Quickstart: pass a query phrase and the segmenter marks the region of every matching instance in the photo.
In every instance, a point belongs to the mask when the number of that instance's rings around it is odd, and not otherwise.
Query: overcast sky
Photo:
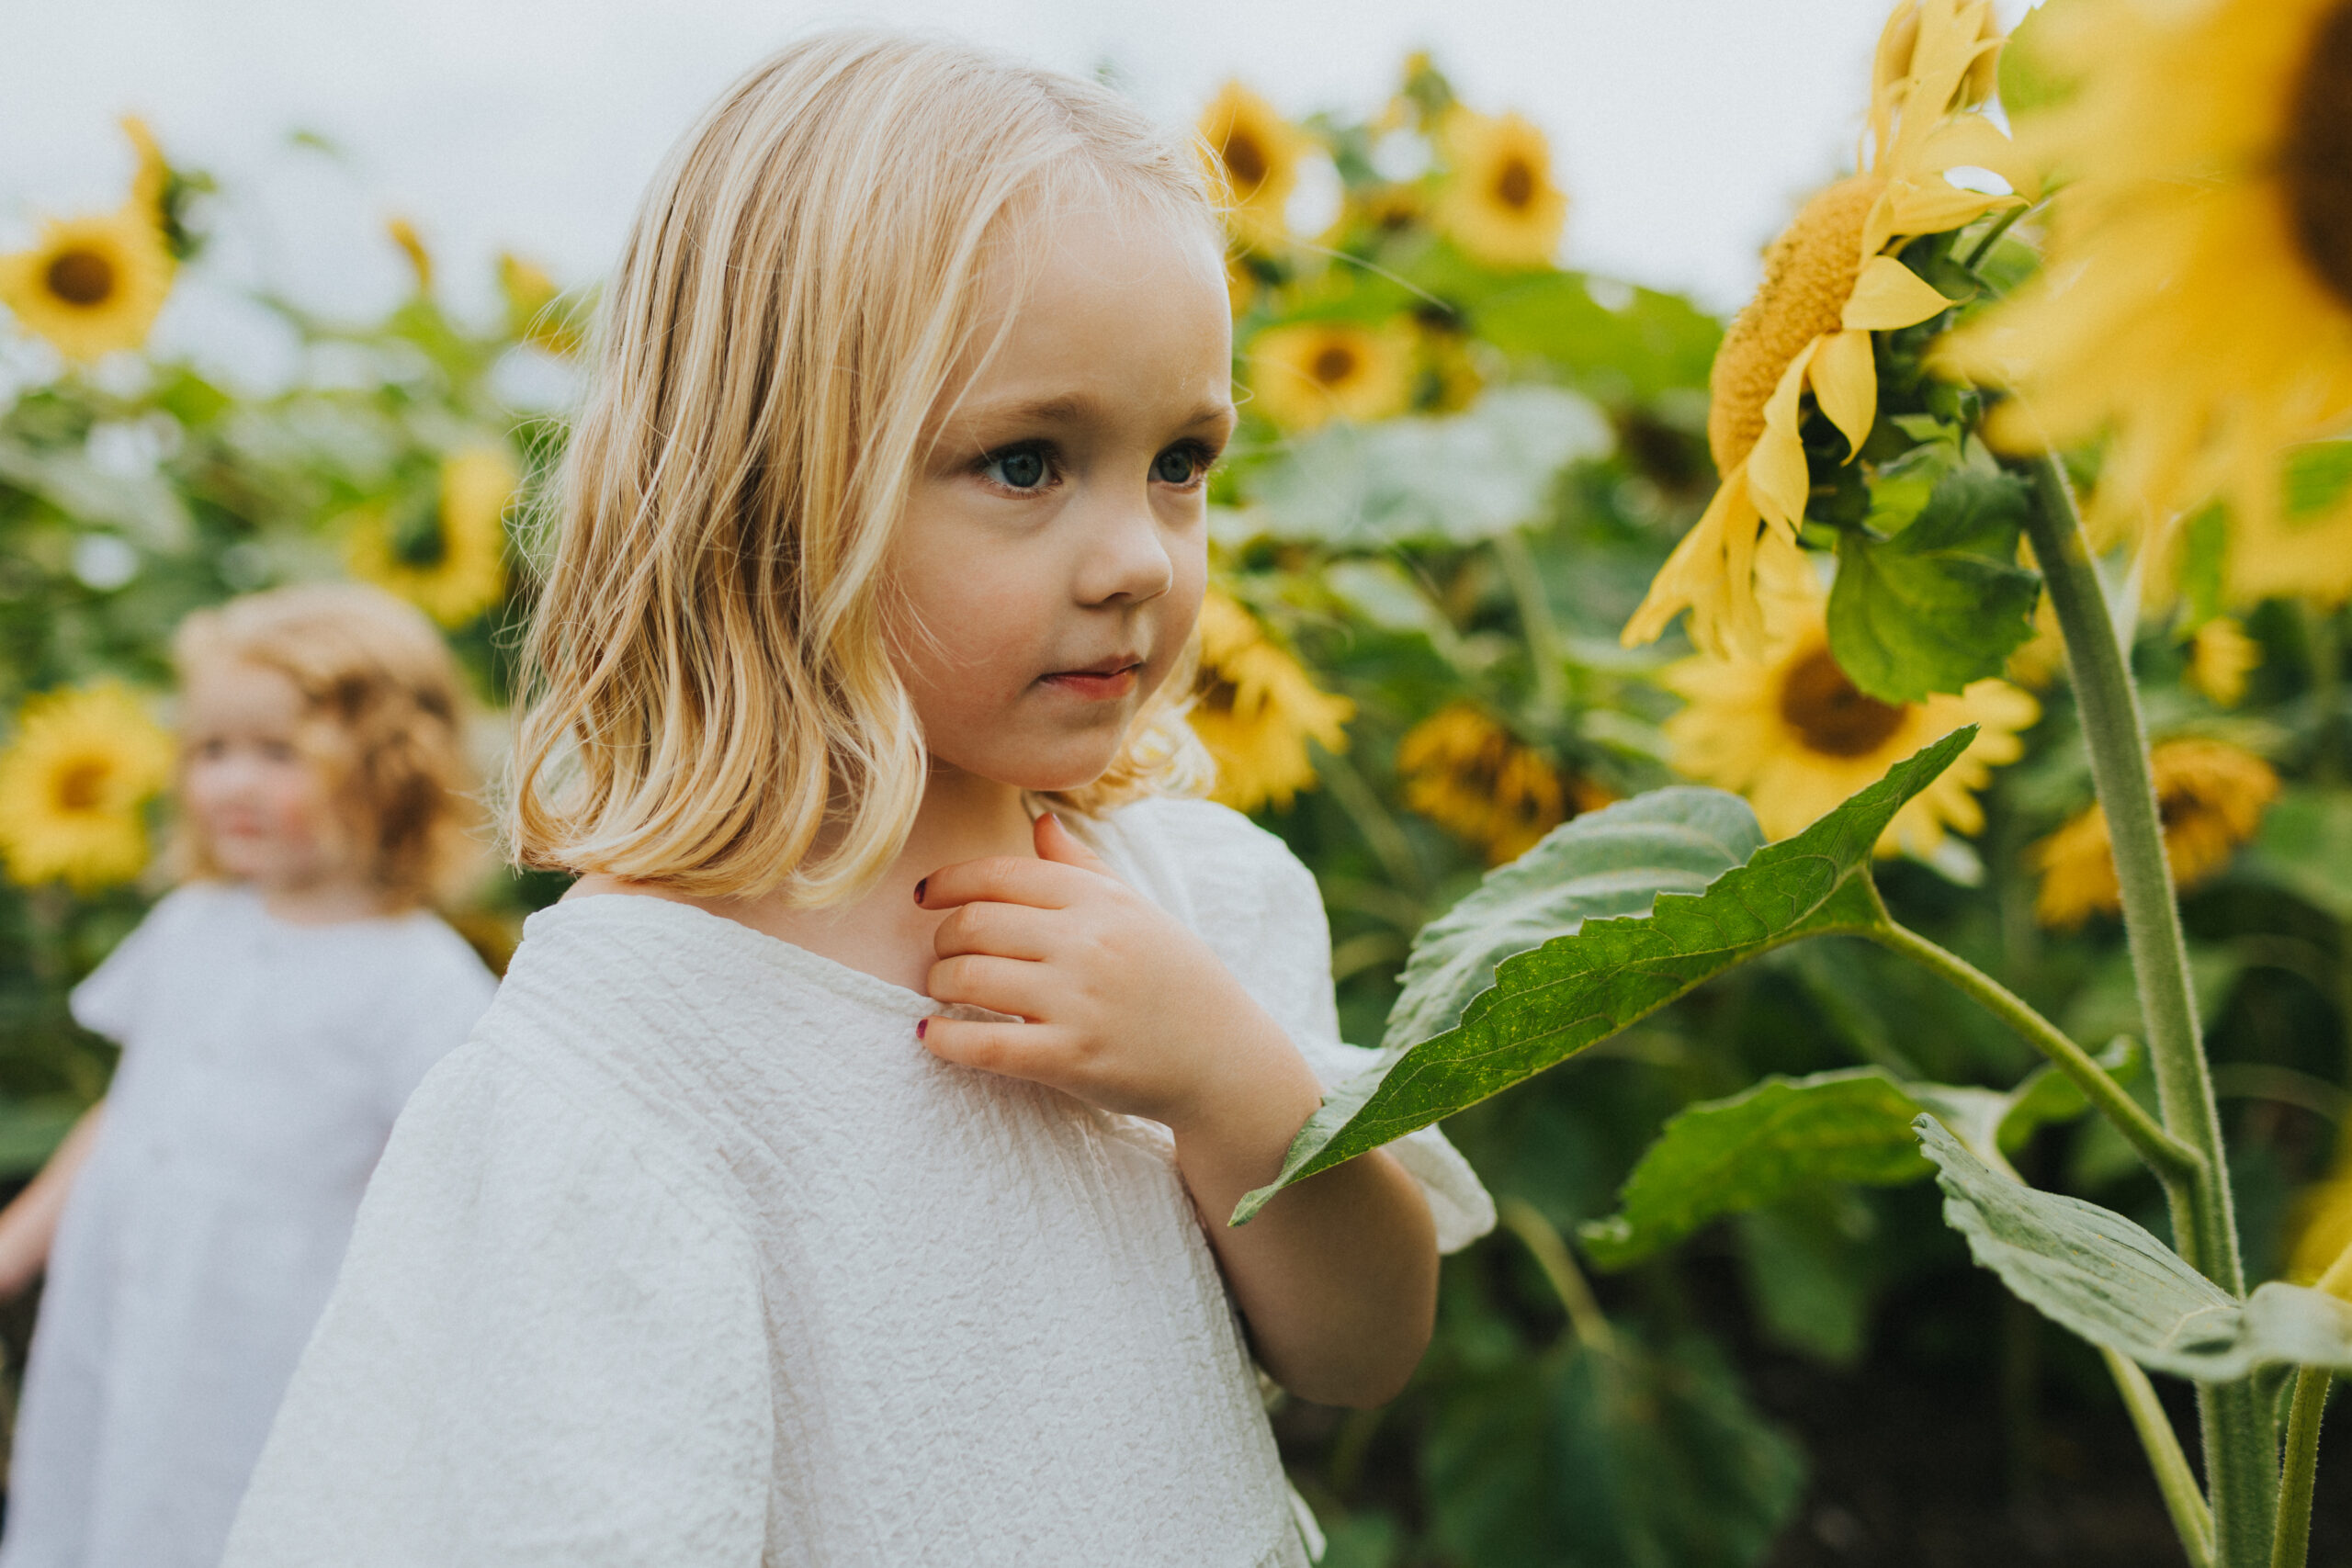
[[[265,280],[327,309],[367,310],[393,299],[404,276],[379,227],[389,213],[410,215],[428,238],[459,301],[488,300],[488,257],[507,247],[538,257],[567,283],[604,272],[639,192],[669,143],[726,83],[776,45],[826,23],[865,20],[947,31],[1076,72],[1106,62],[1155,115],[1187,121],[1224,77],[1238,74],[1294,115],[1322,106],[1369,111],[1390,92],[1407,51],[1428,48],[1473,105],[1523,111],[1547,130],[1570,198],[1569,264],[1736,306],[1755,279],[1758,250],[1806,190],[1846,170],[1864,97],[1869,53],[1888,0],[76,0],[71,5],[0,0],[0,243],[21,243],[39,212],[109,207],[119,200],[130,157],[112,122],[127,109],[145,114],[177,163],[213,169],[230,191],[215,276]],[[164,323],[165,339],[233,359],[251,328],[218,287],[182,290]],[[339,161],[289,143],[295,130],[320,133],[343,151]]]

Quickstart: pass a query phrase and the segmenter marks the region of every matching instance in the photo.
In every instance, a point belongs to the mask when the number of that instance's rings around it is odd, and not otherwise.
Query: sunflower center
[[[1263,183],[1270,170],[1270,162],[1263,148],[1247,131],[1236,130],[1228,135],[1219,152],[1234,182],[1237,195],[1246,199]]]
[[[2283,161],[2284,184],[2290,217],[2309,263],[2341,300],[2352,305],[2352,3],[2337,4],[2319,24],[2290,109]]]
[[[98,807],[104,800],[106,782],[111,770],[104,761],[91,759],[74,761],[60,770],[55,780],[54,798],[58,810],[74,813],[89,812]]]
[[[70,305],[85,309],[100,306],[115,292],[116,268],[108,258],[96,251],[74,249],[62,252],[51,260],[45,273],[46,288],[53,297]]]
[[[415,506],[394,519],[387,533],[391,557],[401,565],[416,570],[429,570],[442,565],[448,554],[448,541],[438,504]]]
[[[1494,194],[1501,203],[1515,209],[1524,209],[1532,202],[1536,191],[1535,174],[1526,160],[1517,155],[1505,160],[1494,181]]]
[[[1813,197],[1765,253],[1763,279],[1755,296],[1728,327],[1711,372],[1710,446],[1718,469],[1726,471],[1747,457],[1764,429],[1764,408],[1791,361],[1815,337],[1840,329],[1842,314],[1861,267],[1860,241],[1867,219],[1885,183],[1876,176],[1856,176],[1833,185]]]
[[[1781,686],[1780,706],[1782,718],[1808,748],[1821,754],[1843,758],[1866,756],[1881,747],[1900,728],[1905,711],[1860,693],[1838,665],[1826,646],[1809,652],[1788,671]]]
[[[1311,363],[1310,374],[1318,384],[1327,387],[1337,385],[1350,378],[1357,369],[1358,362],[1355,351],[1344,344],[1331,344],[1321,348]]]

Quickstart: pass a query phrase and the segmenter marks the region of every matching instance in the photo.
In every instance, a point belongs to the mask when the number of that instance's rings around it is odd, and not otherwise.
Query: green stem
[[[2168,1513],[2194,1568],[2211,1568],[2213,1559],[2212,1517],[2171,1422],[2144,1371],[2130,1359],[2102,1346],[2099,1352],[2120,1391],[2155,1476]]]
[[[1862,933],[1879,944],[1909,958],[1942,976],[2001,1019],[2076,1085],[2134,1148],[2168,1192],[2193,1185],[2204,1167],[2196,1150],[2167,1132],[2078,1044],[2013,992],[1959,956],[1891,920]]]
[[[1545,1275],[1567,1313],[1572,1330],[1584,1348],[1604,1354],[1614,1350],[1614,1333],[1586,1280],[1576,1265],[1560,1233],[1540,1211],[1521,1198],[1505,1197],[1496,1205],[1499,1221],[1521,1239]]]
[[[2200,1167],[2189,1180],[2167,1188],[2177,1249],[2233,1297],[2245,1295],[2245,1280],[2218,1111],[2202,1048],[2184,937],[2166,860],[2144,728],[2128,660],[2086,544],[2070,485],[2057,458],[2046,454],[2031,464],[2037,503],[2028,511],[2028,533],[2064,637],[2076,706],[2098,795],[2109,829],[2126,931],[2165,1130],[2198,1152]],[[2250,1382],[2199,1385],[2200,1425],[2214,1517],[2216,1562],[2222,1568],[2256,1568],[2267,1559],[2278,1475],[2271,1427]]]
[[[1534,677],[1534,700],[1539,713],[1546,719],[1556,719],[1566,705],[1565,653],[1560,634],[1534,558],[1521,533],[1510,531],[1497,536],[1492,543],[1514,594]]]
[[[2329,1368],[2305,1367],[2299,1371],[2290,1406],[2285,1446],[2285,1460],[2271,1558],[2272,1568],[2302,1568],[2307,1559],[2317,1453],[2322,1422],[2333,1373]]]
[[[1362,833],[1392,885],[1425,895],[1429,890],[1428,878],[1408,836],[1368,783],[1344,755],[1321,750],[1316,759],[1317,776]]]

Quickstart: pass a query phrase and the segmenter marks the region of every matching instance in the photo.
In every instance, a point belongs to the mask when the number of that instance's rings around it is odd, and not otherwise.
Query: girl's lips
[[[1128,665],[1109,671],[1080,671],[1054,672],[1044,677],[1045,683],[1088,700],[1096,701],[1114,700],[1130,694],[1136,687],[1138,666]]]

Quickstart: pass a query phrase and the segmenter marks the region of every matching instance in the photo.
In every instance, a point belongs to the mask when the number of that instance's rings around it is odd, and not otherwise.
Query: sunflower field
[[[2352,1506],[2313,1482],[2333,1375],[2352,1360],[2352,738],[2343,605],[2352,594],[2352,6],[2342,0],[2052,0],[2006,39],[1987,0],[1899,0],[1850,106],[1860,140],[1768,249],[1757,296],[1727,323],[1679,296],[1557,265],[1576,213],[1539,130],[1502,107],[1468,104],[1419,56],[1374,115],[1287,118],[1239,80],[1201,111],[1202,152],[1227,193],[1240,436],[1212,480],[1213,568],[1193,723],[1221,765],[1217,796],[1283,835],[1320,881],[1346,1035],[1384,1052],[1300,1133],[1277,1187],[1441,1118],[1498,1196],[1503,1225],[1446,1267],[1436,1344],[1408,1393],[1376,1412],[1278,1406],[1283,1449],[1339,1568],[2020,1562],[2352,1563]],[[381,321],[334,321],[265,299],[302,352],[288,384],[256,392],[145,346],[225,193],[127,121],[138,169],[119,207],[50,220],[0,274],[0,1176],[22,1179],[107,1080],[108,1050],[70,1022],[64,995],[143,912],[171,758],[165,639],[187,609],[278,581],[351,574],[411,598],[442,625],[474,680],[492,771],[530,583],[528,516],[565,430],[508,389],[576,375],[594,294],[503,257],[496,321],[453,312],[416,231],[392,224],[414,288]],[[495,960],[556,883],[501,874],[451,917]],[[1314,186],[1342,193],[1328,228],[1296,223]]]

